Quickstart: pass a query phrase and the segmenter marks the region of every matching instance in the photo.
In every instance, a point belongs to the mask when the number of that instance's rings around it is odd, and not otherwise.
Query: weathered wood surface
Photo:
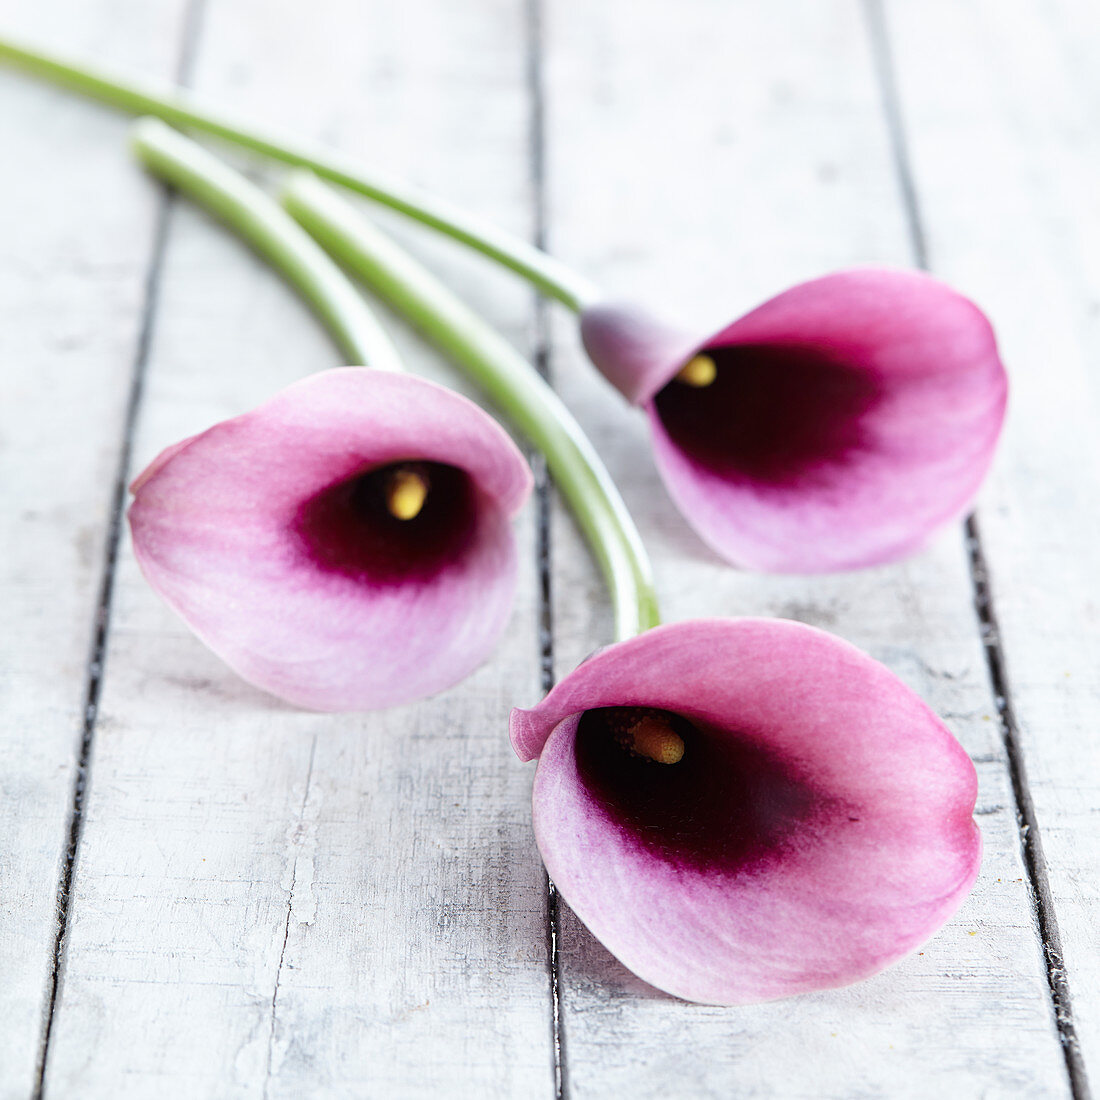
[[[525,1095],[544,1090],[550,1058],[543,880],[527,823],[527,781],[500,731],[511,698],[538,693],[533,526],[529,515],[519,529],[525,565],[517,611],[496,660],[459,688],[424,704],[367,717],[294,713],[241,684],[183,628],[143,583],[129,554],[121,565],[91,795],[73,907],[64,987],[48,1067],[57,1095],[113,1096],[124,1066],[135,1095],[299,1096],[309,1094]],[[221,3],[208,8],[201,30],[193,85],[216,97],[233,96],[258,117],[280,118],[368,156],[382,140],[398,171],[459,195],[525,232],[527,225],[523,55],[506,56],[522,37],[515,13],[427,2],[395,19],[388,6],[339,3],[272,12],[267,4]],[[338,362],[313,320],[266,268],[201,214],[178,205],[172,209],[136,444],[135,470],[167,443],[251,406],[295,378]],[[483,304],[521,337],[532,297],[494,272],[506,293],[491,292],[485,268]],[[413,341],[404,341],[410,367],[431,375],[439,368]],[[333,33],[356,23],[375,28],[368,44]],[[480,51],[455,51],[463,37],[482,43]],[[469,182],[449,169],[465,158]]]
[[[961,529],[944,532],[927,551],[898,566],[827,577],[765,577],[731,571],[687,531],[648,461],[645,418],[628,410],[581,362],[574,337],[565,332],[554,360],[560,385],[605,453],[653,548],[666,616],[769,614],[800,619],[841,634],[883,660],[944,716],[978,764],[985,854],[980,882],[960,913],[920,954],[851,989],[741,1011],[693,1007],[650,995],[573,920],[565,926],[565,1047],[573,1096],[764,1095],[815,1097],[960,1095],[1063,1096],[1067,1089],[1032,920],[1006,763],[975,617]],[[621,2],[563,6],[547,26],[551,245],[620,293],[649,302],[662,297],[706,332],[802,277],[856,263],[913,263],[867,33],[858,5],[815,1],[779,6],[682,3],[667,60],[683,79],[655,83],[646,44],[661,35],[662,7]],[[561,668],[572,667],[609,629],[589,565],[562,524],[558,524],[557,620]],[[574,203],[585,178],[599,180],[601,201]]]
[[[68,846],[67,817],[88,699],[89,663],[105,562],[104,555],[133,365],[143,324],[146,280],[158,200],[119,154],[126,124],[94,107],[0,70],[0,141],[4,165],[0,219],[0,469],[4,498],[0,600],[6,625],[0,643],[0,965],[0,1096],[25,1097],[33,1086],[54,957],[57,892]],[[113,4],[3,5],[3,23],[88,53],[100,53],[140,73],[166,78],[174,72],[182,6],[173,0],[147,8],[142,2]],[[118,37],[108,8],[133,29]]]
[[[652,470],[644,424],[582,362],[569,319],[557,315],[546,348],[555,381],[601,446],[651,546],[668,619],[715,613],[788,615],[834,630],[881,658],[943,714],[977,762],[986,853],[979,885],[960,913],[920,954],[852,989],[742,1010],[699,1008],[659,995],[623,971],[563,907],[559,932],[563,1050],[556,1059],[545,887],[528,823],[529,772],[512,759],[503,734],[508,706],[537,698],[540,682],[539,508],[532,506],[516,530],[526,555],[514,619],[493,660],[463,685],[421,706],[350,718],[294,713],[236,681],[145,588],[124,538],[115,577],[104,554],[132,374],[143,376],[131,474],[167,443],[251,406],[287,382],[339,361],[310,316],[260,263],[204,216],[163,196],[127,160],[120,117],[0,70],[0,130],[17,171],[5,173],[0,271],[8,544],[1,584],[6,613],[0,939],[0,1097],[32,1096],[50,996],[58,896],[102,578],[116,579],[102,687],[45,1077],[47,1096],[555,1096],[629,1096],[1071,1096],[1016,819],[1017,807],[961,529],[901,566],[827,578],[757,577],[727,570],[684,528]],[[52,0],[3,11],[3,27],[146,74],[171,74],[190,35],[194,86],[251,114],[335,143],[528,235],[543,221],[553,249],[621,295],[655,298],[703,325],[723,320],[794,280],[855,262],[928,263],[987,306],[1000,329],[1016,392],[1010,435],[979,510],[1010,697],[1044,850],[1085,1066],[1100,1059],[1097,816],[1097,490],[1094,245],[1098,244],[1097,17],[1085,3],[975,0],[889,5],[884,44],[874,1],[528,0],[311,3]],[[605,597],[570,521],[555,509],[549,555],[554,667],[561,675],[609,635]],[[403,235],[526,351],[543,346],[539,316],[526,289],[450,246]],[[459,381],[398,325],[411,367],[455,385]],[[890,121],[890,81],[896,79],[902,128]],[[928,247],[914,250],[914,214]]]
[[[1046,861],[1083,1062],[1095,1075],[1100,1064],[1100,636],[1100,451],[1096,427],[1100,406],[1100,203],[1100,85],[1095,60],[1100,54],[1100,10],[1078,2],[1034,3],[936,0],[916,11],[900,2],[889,10],[928,259],[936,271],[970,288],[994,315],[1014,386],[1014,412],[980,517],[1007,676],[1005,686],[1019,734]]]

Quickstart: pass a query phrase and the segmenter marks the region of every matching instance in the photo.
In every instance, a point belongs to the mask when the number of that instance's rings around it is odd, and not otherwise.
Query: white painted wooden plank
[[[187,632],[145,587],[128,552],[122,564],[88,820],[78,875],[70,947],[48,1078],[56,1096],[115,1097],[122,1081],[135,1096],[545,1096],[552,1088],[544,901],[540,866],[528,831],[528,777],[512,756],[505,737],[508,706],[538,690],[533,528],[529,514],[518,528],[524,560],[516,614],[492,661],[465,684],[425,704],[362,717],[295,713],[241,684]],[[250,113],[380,161],[526,232],[529,214],[522,4],[458,6],[435,0],[399,5],[340,2],[274,6],[254,0],[216,0],[206,14],[194,84],[203,92]],[[169,442],[246,408],[304,373],[338,362],[313,321],[274,277],[204,216],[181,206],[174,213],[135,466]],[[512,281],[457,253],[445,265],[467,294],[517,337],[527,329],[531,296]],[[407,336],[401,342],[416,370],[451,379]]]
[[[1100,1070],[1100,939],[1096,934],[1100,889],[1100,584],[1096,578],[1100,555],[1100,450],[1096,427],[1100,413],[1100,336],[1096,325],[1100,307],[1100,140],[1099,13],[1094,5],[1063,0],[1054,3],[974,1],[888,7],[903,107],[933,269],[972,287],[1001,319],[1000,333],[1013,384],[1006,444],[981,519],[1009,679],[1052,889],[1084,1061],[1094,1077]]]
[[[4,166],[0,195],[0,362],[3,375],[0,408],[0,478],[3,488],[0,600],[6,625],[0,645],[0,988],[0,1097],[26,1097],[32,1089],[57,928],[56,889],[66,846],[70,791],[83,722],[89,655],[129,381],[140,325],[155,214],[153,197],[115,153],[125,127],[115,118],[7,70],[0,70],[0,137]],[[176,0],[157,3],[57,2],[47,5],[4,5],[4,29],[54,39],[59,45],[108,58],[145,74],[167,77],[174,69],[182,5]]]
[[[908,563],[846,575],[802,578],[739,574],[716,560],[692,535],[664,494],[650,461],[644,424],[584,365],[568,323],[559,326],[553,362],[560,387],[604,452],[653,550],[667,618],[770,613],[802,619],[845,636],[884,661],[943,715],[977,762],[980,779],[979,814],[987,850],[979,883],[959,915],[923,949],[884,974],[853,988],[745,1009],[699,1008],[661,996],[626,973],[570,915],[564,921],[565,1036],[572,1097],[609,1096],[1065,1096],[1067,1088],[1019,851],[1011,793],[973,609],[961,531],[953,529]],[[725,0],[684,0],[671,19],[667,5],[624,0],[566,1],[547,9],[550,241],[562,259],[575,260],[617,294],[659,301],[702,324],[724,321],[797,279],[858,262],[909,262],[905,225],[860,8],[847,0],[766,6]],[[596,579],[568,522],[555,527],[556,654],[560,674],[608,637],[610,625]]]

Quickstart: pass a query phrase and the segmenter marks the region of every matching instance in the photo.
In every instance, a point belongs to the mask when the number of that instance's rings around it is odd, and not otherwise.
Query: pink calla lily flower
[[[921,944],[954,913],[976,880],[982,841],[973,821],[977,776],[964,750],[928,707],[887,669],[852,646],[820,630],[788,620],[697,620],[663,626],[600,651],[567,676],[533,709],[512,711],[512,741],[521,759],[538,758],[533,797],[535,837],[551,878],[587,928],[629,969],[663,991],[703,1004],[745,1004],[844,985],[871,975]]]
[[[644,407],[650,418],[657,464],[671,497],[705,542],[733,564],[764,571],[813,573],[856,568],[894,560],[920,548],[937,528],[966,511],[990,464],[1006,410],[1007,382],[989,322],[973,303],[937,280],[915,271],[859,269],[824,276],[786,290],[704,341],[671,329],[630,308],[591,306],[582,314],[581,333],[589,357],[629,400]]]
[[[294,704],[321,710],[374,709],[420,698],[460,681],[488,655],[509,616],[517,569],[511,520],[532,489],[531,470],[507,434],[475,404],[441,386],[408,375],[356,367],[323,371],[292,385],[256,409],[166,449],[133,483],[129,517],[137,559],[148,581],[214,651],[246,680]]]

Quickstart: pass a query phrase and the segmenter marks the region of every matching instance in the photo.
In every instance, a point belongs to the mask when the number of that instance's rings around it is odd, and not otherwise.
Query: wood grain
[[[980,882],[958,916],[918,953],[878,977],[849,989],[751,1008],[726,1010],[688,1006],[649,990],[615,963],[574,919],[567,920],[564,939],[565,1033],[571,1096],[783,1096],[1066,1096],[1067,1088],[1021,862],[1012,796],[974,611],[961,530],[945,531],[925,553],[901,565],[838,576],[798,578],[738,574],[715,559],[692,535],[666,498],[651,464],[643,418],[626,410],[580,360],[573,332],[563,323],[555,343],[554,373],[594,439],[599,439],[656,559],[667,619],[716,614],[769,614],[801,619],[845,636],[885,662],[944,716],[978,764],[985,854]],[[662,5],[606,1],[555,5],[547,26],[549,227],[555,252],[584,264],[615,295],[660,302],[712,328],[798,278],[861,262],[910,263],[909,244],[865,28],[856,3],[789,4],[768,13],[758,5],[697,0],[679,5],[671,23]],[[591,570],[564,518],[555,527],[556,652],[561,673],[607,637],[608,625]]]
[[[118,119],[10,72],[0,71],[0,140],[4,149],[3,212],[0,216],[0,358],[4,393],[0,408],[0,466],[4,495],[0,600],[6,625],[0,644],[0,837],[0,1096],[28,1096],[33,1088],[43,1017],[48,1008],[57,924],[57,887],[68,843],[67,820],[89,689],[89,664],[130,380],[140,333],[158,203],[117,153],[125,128]],[[4,8],[5,26],[163,78],[175,69],[182,5],[176,0],[154,5],[84,1]],[[120,40],[109,33],[108,9],[131,23],[132,35]]]
[[[492,661],[459,688],[418,706],[363,717],[294,713],[241,684],[200,645],[143,584],[128,552],[122,563],[92,791],[49,1077],[55,1095],[114,1096],[123,1073],[134,1096],[539,1095],[551,1091],[546,950],[541,871],[528,828],[527,777],[512,757],[504,732],[513,695],[538,691],[533,528],[529,514],[518,528],[525,561],[516,614]],[[462,9],[429,1],[407,5],[328,3],[305,8],[222,1],[207,7],[194,85],[215,98],[385,163],[525,231],[528,205],[522,9],[510,3]],[[265,268],[203,215],[179,205],[173,211],[137,449],[136,469],[167,443],[250,406],[295,378],[338,362],[313,320]],[[530,316],[531,295],[463,255],[448,272],[499,323],[521,336]],[[440,377],[439,364],[402,333],[411,367]]]
[[[1100,1065],[1100,958],[1093,926],[1100,901],[1097,558],[1100,554],[1097,329],[1100,16],[1082,0],[941,0],[886,4],[887,64],[895,74],[900,131],[883,109],[882,52],[861,0],[679,0],[409,0],[273,5],[257,0],[204,0],[192,75],[198,90],[251,116],[336,145],[550,246],[620,295],[658,302],[706,330],[796,280],[855,263],[927,261],[992,313],[1014,381],[1011,429],[979,514],[1009,697],[993,696],[963,532],[954,527],[908,563],[829,578],[736,574],[698,543],[669,502],[651,465],[645,425],[584,363],[570,317],[538,311],[527,288],[452,245],[382,219],[524,350],[549,352],[555,381],[603,451],[651,547],[668,620],[707,614],[777,614],[831,629],[881,658],[943,715],[977,763],[986,853],[980,882],[960,914],[917,955],[851,989],[734,1011],[688,1005],[655,992],[623,970],[562,907],[563,1097],[1086,1097],[1068,1081],[1021,844],[1000,718],[1009,717],[1036,817],[1084,1065]],[[240,683],[157,601],[122,544],[45,1086],[47,1097],[555,1096],[546,892],[528,821],[529,770],[515,762],[504,738],[507,709],[540,694],[539,518],[532,507],[517,526],[524,559],[515,616],[494,658],[466,683],[425,704],[371,715],[325,716],[293,711]],[[58,923],[56,909],[116,475],[135,363],[146,368],[131,473],[170,442],[252,406],[290,381],[339,361],[311,316],[262,264],[202,214],[173,201],[156,245],[163,196],[125,154],[126,119],[0,69],[0,134],[5,140],[0,298],[6,548],[0,590],[9,628],[0,644],[5,728],[0,766],[0,1098],[32,1096]],[[184,0],[46,0],[3,15],[5,29],[139,73],[169,76],[185,36]],[[557,508],[551,529],[552,657],[561,675],[611,635],[607,599],[570,520]],[[463,388],[454,375],[395,322],[410,367]]]
[[[1098,315],[1100,311],[1100,210],[1095,199],[1100,170],[1100,86],[1093,61],[1100,46],[1100,15],[1092,5],[1069,2],[971,3],[893,4],[888,9],[905,123],[932,269],[965,286],[995,315],[1013,386],[1008,430],[980,520],[1009,688],[1063,946],[1076,1031],[1086,1069],[1100,1067],[1100,945],[1095,928],[1100,892],[1100,745],[1096,717],[1100,691],[1100,611],[1096,574],[1100,553],[1100,451],[1095,428],[1100,407]]]

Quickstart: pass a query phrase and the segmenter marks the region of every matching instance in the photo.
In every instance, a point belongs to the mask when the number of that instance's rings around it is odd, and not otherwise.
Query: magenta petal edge
[[[512,740],[521,759],[538,758],[533,797],[535,837],[551,878],[587,928],[629,969],[663,991],[700,1003],[745,1004],[839,986],[868,977],[919,946],[957,909],[976,880],[982,843],[973,815],[977,790],[975,770],[965,751],[932,711],[889,670],[846,642],[807,625],[781,620],[696,620],[663,626],[599,652],[562,680],[534,709],[512,711]],[[674,716],[687,741],[683,759],[671,766],[626,755],[605,732],[621,708],[645,708]]]

